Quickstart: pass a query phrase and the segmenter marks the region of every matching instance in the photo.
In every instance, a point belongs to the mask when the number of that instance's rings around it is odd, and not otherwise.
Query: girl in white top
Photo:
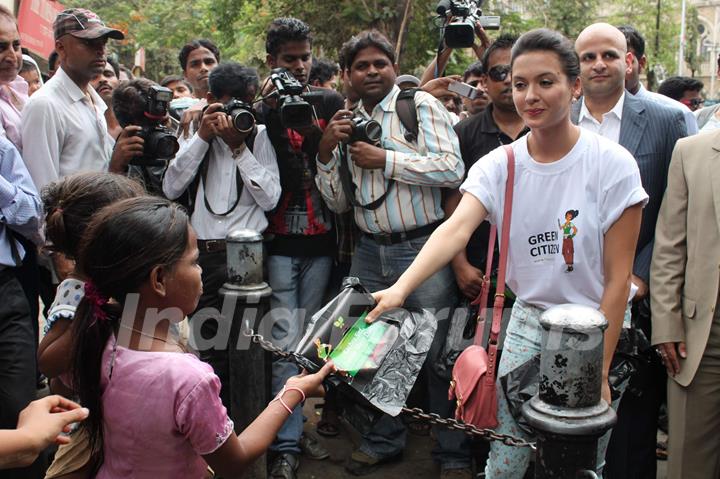
[[[515,106],[532,132],[512,144],[516,162],[507,272],[507,285],[517,296],[505,341],[498,374],[501,378],[540,351],[540,327],[537,320],[543,310],[557,304],[574,303],[600,308],[610,325],[605,333],[602,397],[610,403],[610,390],[607,377],[631,293],[631,271],[641,219],[641,211],[648,198],[642,187],[638,168],[632,155],[621,146],[572,124],[570,118],[572,100],[580,88],[578,58],[571,43],[559,33],[541,29],[528,32],[519,39],[512,51],[512,81]],[[504,149],[498,148],[475,163],[461,189],[463,197],[453,215],[435,231],[410,267],[391,288],[374,294],[379,305],[367,316],[371,322],[384,310],[401,305],[412,291],[464,249],[472,233],[485,218],[498,225],[502,225],[507,159]],[[529,460],[529,451],[493,442],[485,477],[522,477]],[[500,432],[524,435],[512,419],[502,389],[498,388],[498,417]],[[602,444],[599,453],[605,456]]]

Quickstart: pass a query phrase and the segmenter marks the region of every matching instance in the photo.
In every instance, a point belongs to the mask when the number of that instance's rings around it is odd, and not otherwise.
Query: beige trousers
[[[720,479],[720,317],[716,316],[713,323],[707,345],[696,374],[688,387],[679,386],[672,378],[668,378],[668,403],[669,425],[668,456],[668,479]]]

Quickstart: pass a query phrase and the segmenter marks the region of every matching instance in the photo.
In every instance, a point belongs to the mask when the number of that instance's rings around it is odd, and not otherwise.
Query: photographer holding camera
[[[337,249],[332,213],[328,210],[314,181],[316,173],[315,158],[322,133],[330,119],[343,105],[343,98],[336,91],[308,86],[312,62],[312,36],[308,25],[296,18],[277,18],[269,26],[266,38],[267,63],[273,72],[262,90],[266,100],[258,108],[277,156],[282,193],[277,209],[271,213],[267,232],[273,236],[267,244],[268,251],[267,264],[269,284],[272,288],[271,307],[273,322],[273,341],[291,350],[300,339],[311,316],[322,306]],[[311,435],[303,436],[303,422],[302,407],[297,407],[281,429],[271,448],[276,457],[272,459],[269,478],[295,479],[301,451],[313,459],[325,459],[330,455]],[[275,358],[272,367],[272,393],[276,394],[289,377],[299,374],[297,366],[292,362]]]
[[[219,313],[222,309],[218,293],[226,278],[226,237],[229,232],[245,228],[263,232],[268,224],[265,213],[275,207],[280,196],[279,176],[274,151],[264,126],[255,124],[250,104],[257,93],[259,81],[256,70],[229,61],[214,68],[209,77],[208,106],[203,114],[198,131],[188,140],[181,139],[181,149],[168,167],[163,180],[163,191],[168,198],[174,200],[186,193],[191,223],[198,236],[199,263],[202,268],[203,291],[197,309],[214,308]],[[224,405],[229,409],[229,348],[217,349],[211,348],[200,351],[201,358],[212,366],[222,383],[221,396]],[[200,332],[203,338],[215,338],[220,317],[201,322],[201,331],[193,330],[196,337]]]
[[[353,88],[361,98],[354,113],[343,109],[333,117],[321,140],[317,160],[317,181],[323,196],[332,210],[340,213],[353,208],[356,222],[363,233],[352,261],[351,276],[357,276],[371,292],[384,289],[393,284],[411,263],[431,233],[445,219],[442,204],[443,188],[456,188],[465,174],[459,146],[448,112],[434,97],[422,91],[414,92],[411,105],[395,84],[397,69],[394,49],[387,39],[378,31],[364,31],[344,45],[341,54]],[[397,459],[405,447],[406,431],[400,419],[384,415],[364,436],[360,448],[354,451],[346,467],[353,475],[369,474],[382,464]],[[469,444],[463,434],[437,428],[438,446],[432,455],[441,465],[442,477],[471,478]],[[446,267],[426,281],[406,302],[407,306],[447,311],[456,304],[456,289],[452,269]],[[449,382],[433,370],[434,358],[442,348],[449,321],[439,321],[435,339],[426,362],[430,410],[446,417],[452,412],[452,404],[446,399]],[[416,120],[414,129],[403,112],[409,109]]]
[[[142,183],[148,193],[162,196],[162,178],[168,162],[178,150],[178,142],[170,130],[164,126],[167,119],[167,109],[172,93],[169,89],[162,87],[147,79],[141,78],[133,80],[121,82],[112,93],[112,111],[122,131],[114,144],[112,173],[126,174]]]

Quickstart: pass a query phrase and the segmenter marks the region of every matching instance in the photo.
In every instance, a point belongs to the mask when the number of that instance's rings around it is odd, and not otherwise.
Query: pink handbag
[[[492,321],[487,350],[481,345],[487,313],[487,303],[489,292],[495,242],[497,231],[496,224],[491,227],[486,266],[481,292],[472,304],[481,304],[478,313],[474,344],[465,349],[458,358],[453,369],[449,392],[449,400],[456,400],[455,418],[479,428],[493,428],[497,426],[496,368],[498,340],[504,304],[505,276],[507,265],[509,230],[511,218],[515,169],[515,161],[513,149],[510,145],[504,145],[508,160],[508,174],[505,189],[505,198],[500,249],[499,270],[493,308]]]

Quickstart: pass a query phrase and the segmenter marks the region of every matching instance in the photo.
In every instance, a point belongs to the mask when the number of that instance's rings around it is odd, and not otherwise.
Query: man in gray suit
[[[633,320],[650,338],[650,324],[648,295],[649,274],[654,242],[654,233],[661,201],[667,184],[668,169],[674,145],[678,139],[687,135],[686,126],[682,113],[638,98],[626,92],[624,85],[625,75],[632,67],[632,56],[627,50],[627,42],[622,32],[612,25],[599,23],[587,27],[577,38],[575,45],[580,60],[583,97],[573,105],[572,118],[575,123],[602,135],[624,146],[636,158],[644,188],[651,198],[644,210],[633,270],[632,282],[638,287],[633,306]],[[604,474],[605,478],[655,478],[656,470],[655,450],[658,412],[665,390],[664,368],[659,364],[638,372],[622,399],[618,412],[618,422],[614,429],[606,457],[607,463]]]

